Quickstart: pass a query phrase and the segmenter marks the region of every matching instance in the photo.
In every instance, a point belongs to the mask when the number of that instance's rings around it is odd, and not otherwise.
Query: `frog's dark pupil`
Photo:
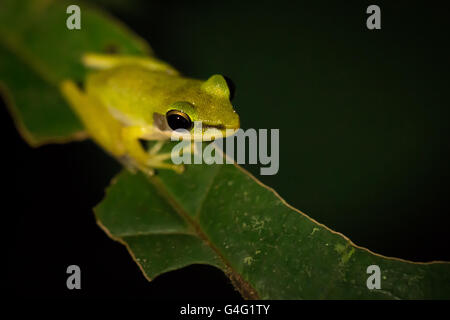
[[[167,116],[167,120],[168,124],[172,130],[183,129],[191,129],[191,120],[178,113],[168,113]]]

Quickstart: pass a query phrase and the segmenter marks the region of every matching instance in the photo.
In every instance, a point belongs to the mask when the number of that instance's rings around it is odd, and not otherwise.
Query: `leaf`
[[[438,262],[430,263],[416,263],[380,256],[356,245],[342,235],[318,223],[299,211],[289,206],[272,190],[262,184],[238,166],[230,165],[191,165],[183,176],[162,170],[157,177],[148,178],[141,174],[134,175],[125,171],[115,178],[102,203],[94,209],[100,226],[113,238],[125,244],[147,278],[152,279],[162,273],[195,263],[209,264],[221,268],[245,298],[258,299],[440,299],[450,297],[450,264]],[[369,276],[366,271],[369,265],[378,265],[381,270],[381,290],[368,290],[366,283]]]
[[[102,52],[113,49],[119,53],[140,54],[150,54],[151,50],[143,41],[134,35],[118,22],[100,12],[81,5],[82,19],[82,30],[69,30],[66,26],[67,13],[66,8],[73,2],[61,1],[1,0],[0,5],[0,88],[18,128],[25,140],[31,145],[36,146],[51,142],[63,142],[69,139],[80,139],[85,137],[81,124],[61,96],[57,88],[60,81],[66,79],[83,80],[86,72],[81,63],[81,55],[88,50],[94,52]]]
[[[141,174],[132,174],[124,170],[113,181],[104,200],[94,209],[98,223],[110,237],[124,244],[149,280],[165,272],[196,263],[212,265],[224,271],[245,298],[254,299],[429,299],[450,297],[450,264],[442,262],[418,263],[384,257],[357,246],[344,236],[323,226],[287,204],[271,189],[263,185],[240,167],[233,165],[190,165],[182,176],[163,170],[157,176],[149,178]],[[119,53],[150,54],[150,50],[142,41],[116,22],[98,11],[82,7],[83,21],[81,31],[69,31],[65,26],[67,2],[3,0],[0,4],[0,81],[11,112],[24,138],[32,145],[83,137],[81,125],[61,97],[57,89],[57,83],[65,78],[81,81],[87,71],[79,63],[82,52],[108,50],[113,46]],[[367,269],[369,265],[379,265],[381,272],[381,289],[368,290],[366,283],[368,278]]]

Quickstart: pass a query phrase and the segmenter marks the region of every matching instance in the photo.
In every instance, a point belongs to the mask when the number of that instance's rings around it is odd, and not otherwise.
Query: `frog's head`
[[[204,82],[197,81],[193,84],[186,87],[182,100],[171,103],[168,107],[165,116],[166,123],[171,130],[184,129],[190,132],[190,136],[182,135],[184,137],[193,140],[199,140],[201,136],[193,136],[200,130],[194,127],[194,122],[201,122],[202,128],[202,134],[201,138],[205,141],[214,139],[221,136],[225,137],[233,134],[240,126],[239,116],[234,109],[230,101],[230,89],[224,77],[220,75],[214,75]]]

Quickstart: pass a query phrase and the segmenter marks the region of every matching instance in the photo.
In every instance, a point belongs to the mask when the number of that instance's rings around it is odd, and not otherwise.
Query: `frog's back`
[[[134,125],[149,124],[153,123],[153,113],[156,112],[164,113],[163,107],[168,104],[171,97],[175,96],[182,88],[189,84],[189,81],[196,81],[160,72],[154,72],[140,66],[129,65],[127,66],[120,66],[96,72],[89,75],[86,82],[86,90],[89,95],[94,96],[117,118],[125,123]]]

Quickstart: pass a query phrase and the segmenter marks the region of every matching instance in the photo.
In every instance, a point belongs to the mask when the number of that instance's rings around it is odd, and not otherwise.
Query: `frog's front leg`
[[[171,153],[158,154],[156,149],[151,152],[147,153],[139,141],[139,139],[145,137],[151,129],[139,126],[129,126],[122,129],[122,140],[129,156],[134,160],[139,168],[140,169],[150,175],[153,175],[153,169],[170,169],[180,173],[184,172],[184,167],[181,165],[177,165],[163,162],[171,157]],[[160,145],[158,141],[157,145],[160,150]]]

